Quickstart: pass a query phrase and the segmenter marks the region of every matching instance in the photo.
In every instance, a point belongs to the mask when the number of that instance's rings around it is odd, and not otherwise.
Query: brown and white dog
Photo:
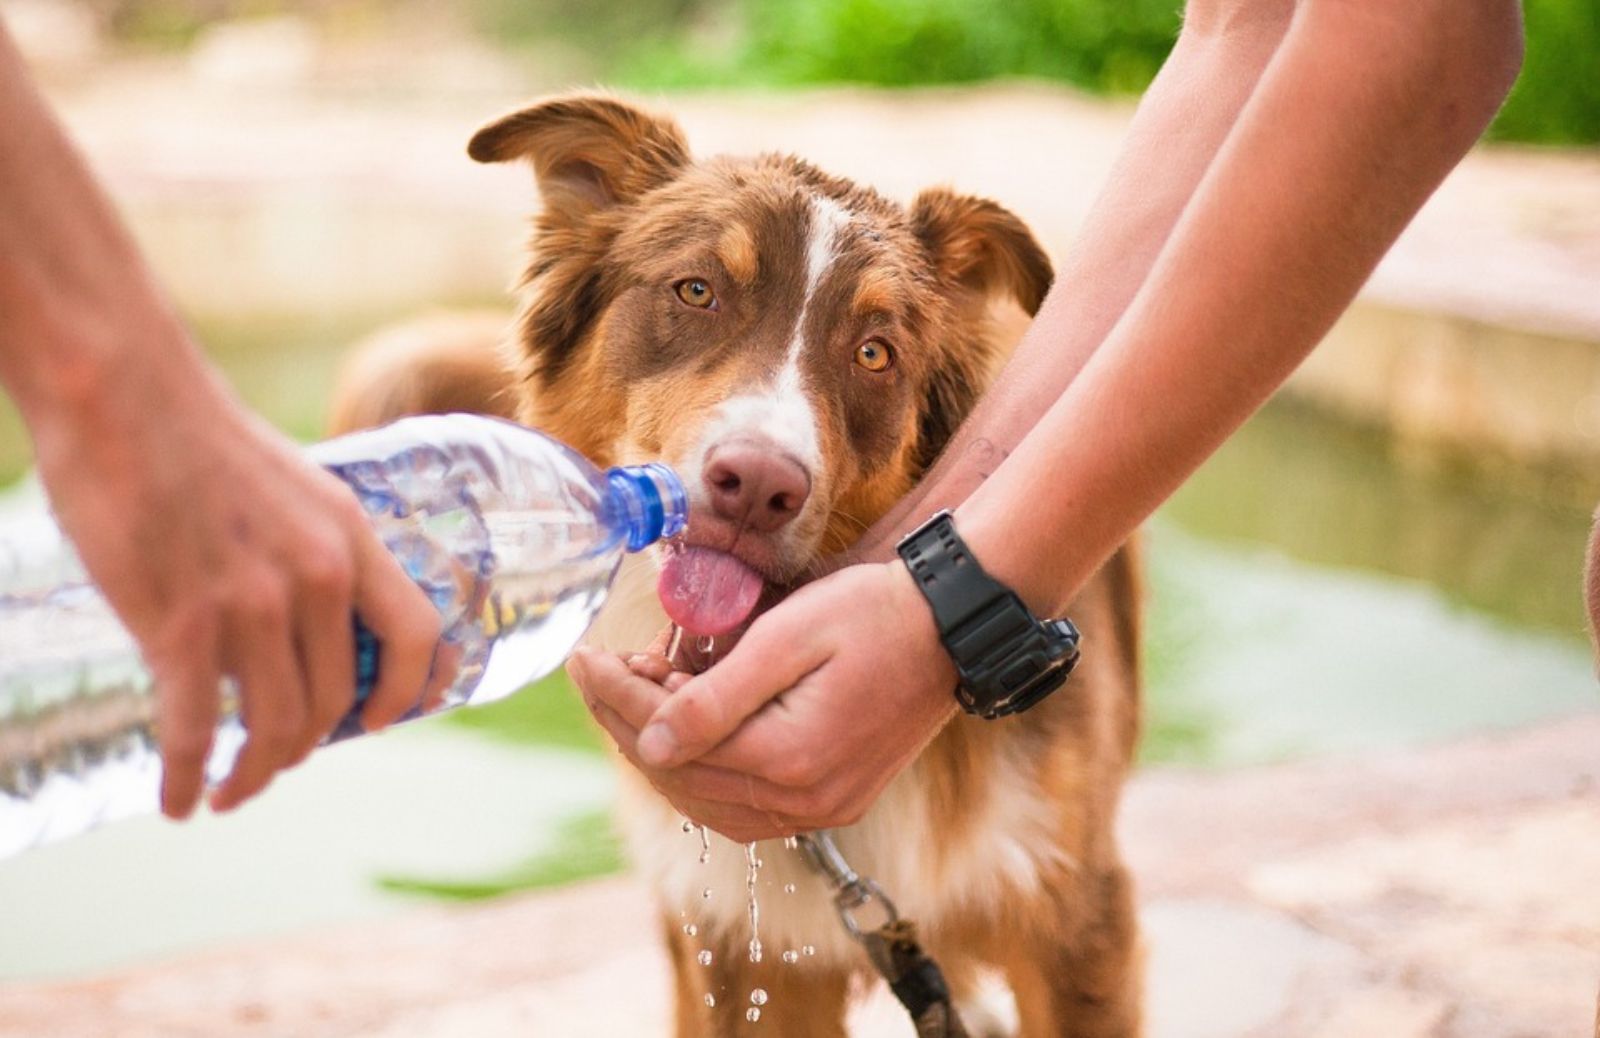
[[[992,202],[933,188],[905,207],[789,156],[693,160],[676,123],[606,96],[556,97],[481,129],[468,149],[479,162],[529,161],[541,195],[509,375],[482,334],[403,333],[366,351],[340,393],[344,426],[460,404],[473,385],[509,388],[521,420],[568,442],[601,465],[664,459],[684,475],[692,500],[686,552],[631,557],[590,639],[610,651],[640,651],[669,623],[710,635],[733,629],[820,558],[845,548],[917,481],[963,419],[1009,347],[993,318],[998,308],[1037,309],[1053,278],[1048,258],[1018,217]],[[854,867],[876,878],[920,931],[962,1001],[993,973],[1010,986],[1022,1035],[1124,1036],[1139,1033],[1139,967],[1131,890],[1114,841],[1113,816],[1138,729],[1138,581],[1132,552],[1124,548],[1081,594],[1071,613],[1085,634],[1085,660],[1068,686],[1029,714],[993,723],[962,717],[951,723],[857,824],[835,833]],[[781,843],[760,847],[761,936],[771,954],[749,962],[742,848],[716,837],[708,865],[672,808],[635,778],[625,796],[624,825],[637,863],[656,888],[676,974],[679,1035],[838,1036],[867,961],[840,927],[823,884]],[[759,1025],[746,1022],[746,993],[760,986],[770,995]],[[1002,1033],[988,1011],[965,1005],[973,1033]],[[815,952],[788,963],[780,952],[809,946]],[[487,393],[478,408],[494,413],[505,405]]]

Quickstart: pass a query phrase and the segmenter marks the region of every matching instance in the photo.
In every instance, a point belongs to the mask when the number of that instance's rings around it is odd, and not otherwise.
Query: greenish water
[[[1221,766],[1403,746],[1555,718],[1600,707],[1583,631],[1579,578],[1588,510],[1532,473],[1493,477],[1395,452],[1385,437],[1297,408],[1276,404],[1254,419],[1192,479],[1151,524],[1147,726],[1141,760]],[[605,819],[614,784],[595,729],[564,677],[558,674],[510,699],[316,757],[243,812],[181,828],[146,818],[0,864],[0,978],[81,974],[215,943],[402,910],[419,899],[470,900],[567,882],[620,869],[621,850]],[[341,349],[380,320],[304,318],[200,326],[199,334],[247,401],[297,438],[316,438]],[[13,415],[0,409],[0,478],[20,474],[27,459]]]
[[[1428,584],[1453,602],[1518,626],[1580,640],[1586,636],[1581,574],[1591,510],[1600,490],[1571,476],[1508,469],[1476,470],[1461,459],[1398,449],[1384,433],[1342,422],[1301,406],[1280,403],[1269,406],[1237,433],[1171,500],[1161,514],[1197,536],[1231,545],[1269,545],[1289,556],[1317,566],[1391,575]]]

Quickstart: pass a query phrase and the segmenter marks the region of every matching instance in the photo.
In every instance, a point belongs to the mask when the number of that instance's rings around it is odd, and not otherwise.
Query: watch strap
[[[931,609],[943,644],[955,664],[961,680],[956,695],[965,710],[990,719],[1026,710],[1061,685],[1077,661],[1078,632],[1069,620],[1038,621],[1014,591],[987,573],[958,534],[949,511],[941,511],[901,541],[897,550]]]

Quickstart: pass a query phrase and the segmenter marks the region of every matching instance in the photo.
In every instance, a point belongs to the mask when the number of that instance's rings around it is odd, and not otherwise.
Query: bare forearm
[[[17,402],[35,435],[56,416],[85,409],[105,386],[130,378],[154,379],[159,371],[180,370],[193,384],[210,384],[197,354],[192,351],[113,208],[30,81],[19,55],[0,25],[0,126],[6,127],[6,142],[0,153],[0,382]]]
[[[1101,561],[1275,389],[1332,324],[1411,217],[1475,140],[1508,90],[1521,50],[1516,5],[1505,3],[1392,5],[1308,0],[1128,310],[1089,364],[1000,468],[961,508],[958,521],[984,562],[1043,610],[1062,606]]]
[[[890,558],[895,540],[933,510],[958,505],[996,469],[1076,376],[1130,304],[1288,27],[1294,0],[1271,0],[1250,5],[1248,18],[1209,17],[1213,4],[1195,4],[1172,53],[1142,100],[1116,162],[1040,312],[998,379],[924,480],[863,538],[857,552],[863,558]]]

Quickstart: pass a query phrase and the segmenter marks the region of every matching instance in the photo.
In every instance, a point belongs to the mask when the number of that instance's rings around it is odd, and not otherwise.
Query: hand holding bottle
[[[33,423],[42,476],[59,521],[80,552],[85,567],[140,645],[157,687],[163,762],[162,811],[175,819],[187,816],[198,802],[218,715],[220,678],[235,679],[248,738],[229,775],[210,797],[213,810],[227,811],[264,789],[277,772],[302,760],[350,708],[353,692],[352,615],[358,615],[383,644],[383,668],[361,718],[370,730],[389,724],[421,699],[440,629],[439,615],[379,540],[348,487],[304,459],[299,449],[230,402],[223,392],[164,392],[157,372],[146,372],[75,416],[60,410]]]

